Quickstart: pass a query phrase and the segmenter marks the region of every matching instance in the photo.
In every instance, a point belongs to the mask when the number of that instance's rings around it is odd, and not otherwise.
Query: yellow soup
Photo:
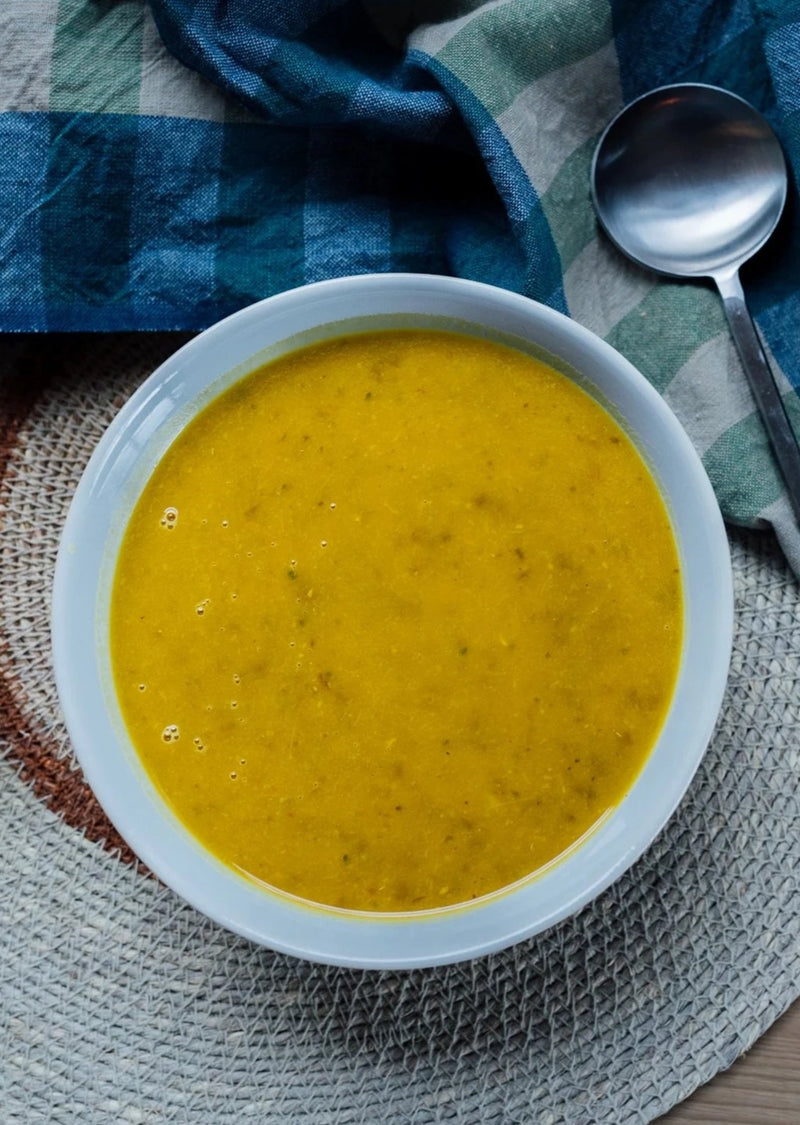
[[[213,401],[175,440],[144,489],[123,540],[112,593],[111,650],[116,689],[131,738],[150,777],[187,828],[216,856],[242,873],[310,901],[369,911],[417,910],[464,902],[506,886],[554,861],[620,802],[639,772],[666,715],[678,669],[682,623],[681,585],[675,543],[663,502],[638,452],[609,414],[568,378],[521,352],[476,338],[437,332],[403,330],[350,336],[295,352],[254,372]]]

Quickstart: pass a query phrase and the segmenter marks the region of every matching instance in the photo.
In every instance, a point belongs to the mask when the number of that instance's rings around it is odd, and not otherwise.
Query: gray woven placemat
[[[57,541],[71,493],[96,439],[131,389],[176,343],[174,336],[85,338],[8,347],[1,393],[4,409],[0,442],[0,750],[0,1058],[0,1118],[5,1123],[240,1123],[535,1123],[541,1125],[649,1122],[746,1050],[800,992],[800,603],[797,586],[770,537],[744,532],[732,535],[737,606],[735,647],[728,693],[717,734],[685,801],[658,840],[629,873],[581,913],[538,938],[481,961],[430,971],[371,974],[308,965],[251,945],[204,919],[126,858],[70,760],[49,662],[49,595]]]

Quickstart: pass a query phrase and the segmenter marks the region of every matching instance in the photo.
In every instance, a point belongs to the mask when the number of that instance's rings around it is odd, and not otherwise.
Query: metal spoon
[[[614,243],[633,260],[660,273],[683,278],[712,277],[721,295],[733,338],[785,480],[792,509],[800,523],[800,449],[747,308],[737,270],[761,248],[773,231],[783,210],[787,191],[786,165],[779,142],[766,120],[742,98],[716,87],[699,84],[663,86],[635,100],[610,122],[597,145],[591,173],[593,200],[601,223]]]

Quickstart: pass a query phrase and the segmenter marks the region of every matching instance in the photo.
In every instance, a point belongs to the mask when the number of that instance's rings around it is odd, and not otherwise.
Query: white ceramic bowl
[[[102,438],[77,489],[64,530],[56,571],[53,606],[53,652],[58,690],[74,747],[88,782],[122,836],[157,875],[195,907],[237,933],[276,949],[316,961],[369,968],[408,968],[458,961],[499,949],[553,925],[588,902],[630,866],[655,838],[681,799],[706,749],[722,701],[732,636],[732,584],[727,539],[713,492],[693,447],[663,400],[631,365],[603,341],[556,312],[510,292],[467,281],[435,276],[390,274],[337,279],[286,292],[242,310],[199,335],[166,361],[129,400]],[[216,393],[267,359],[315,339],[359,330],[399,325],[439,326],[506,340],[515,336],[541,350],[553,365],[575,375],[607,404],[636,442],[661,488],[672,519],[682,566],[685,606],[684,647],[677,686],[665,725],[641,774],[622,804],[573,851],[538,876],[476,903],[417,914],[369,915],[310,906],[257,886],[210,855],[171,813],[146,776],[128,739],[111,683],[107,630],[111,582],[116,554],[132,507],[155,463],[179,430]]]

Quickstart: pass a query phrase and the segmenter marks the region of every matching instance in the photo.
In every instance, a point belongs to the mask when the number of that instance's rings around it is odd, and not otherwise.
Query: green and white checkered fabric
[[[792,0],[602,0],[370,0],[298,0],[291,4],[231,0],[222,7],[209,0],[135,0],[6,0],[0,11],[0,209],[0,330],[198,329],[261,296],[320,278],[357,272],[399,270],[451,273],[513,288],[567,313],[618,347],[658,388],[683,422],[706,466],[727,519],[748,526],[773,525],[796,572],[800,573],[800,536],[714,293],[705,285],[666,282],[626,262],[599,233],[590,202],[588,173],[594,146],[606,122],[623,104],[658,84],[694,80],[725,86],[753,102],[772,122],[795,169],[800,169],[800,4]],[[745,287],[792,417],[800,423],[800,233],[795,192],[780,232],[744,276]]]

